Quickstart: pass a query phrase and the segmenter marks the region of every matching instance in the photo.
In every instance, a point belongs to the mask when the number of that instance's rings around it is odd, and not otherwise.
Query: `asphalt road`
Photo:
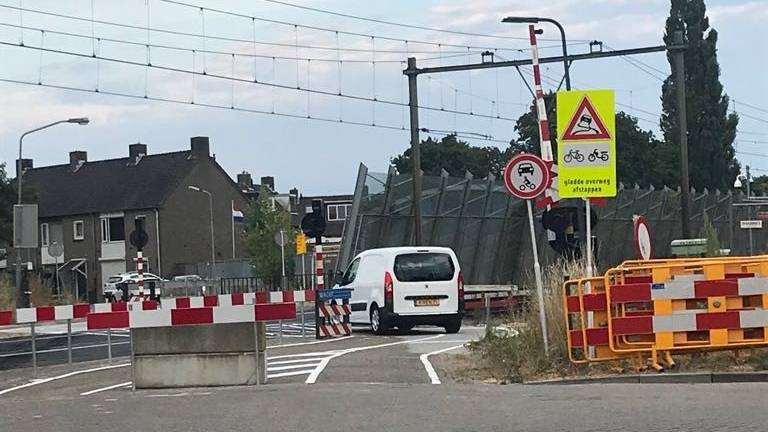
[[[451,382],[438,367],[446,357],[463,351],[463,344],[483,333],[480,327],[464,327],[460,333],[452,336],[436,329],[418,329],[407,334],[375,336],[366,331],[356,331],[353,337],[327,341],[293,339],[286,344],[268,346],[269,384],[264,386],[130,391],[130,369],[124,359],[110,366],[102,362],[87,362],[70,368],[62,365],[41,368],[41,380],[29,380],[22,370],[0,371],[0,414],[2,430],[17,431],[229,431],[258,430],[281,431],[310,430],[319,432],[344,430],[449,431],[746,431],[765,430],[768,412],[764,398],[768,384],[709,384],[691,385],[641,384],[551,385],[545,386],[458,384]],[[424,361],[425,355],[436,370],[432,376]],[[440,385],[430,384],[435,378]]]

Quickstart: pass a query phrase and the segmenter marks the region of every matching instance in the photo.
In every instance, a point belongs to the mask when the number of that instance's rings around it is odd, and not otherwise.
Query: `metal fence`
[[[469,172],[462,177],[454,177],[443,171],[442,176],[424,176],[422,203],[424,242],[429,245],[452,247],[457,253],[468,284],[504,284],[518,282],[532,266],[532,257],[524,202],[509,195],[500,178],[475,179]],[[339,267],[343,268],[358,252],[373,248],[413,244],[411,175],[399,175],[392,170],[387,174],[369,173],[365,166],[361,164],[356,186],[353,207],[343,236]],[[644,215],[650,224],[654,256],[670,256],[670,241],[681,237],[680,190],[620,186],[617,198],[609,199],[605,208],[595,208],[599,221],[592,233],[597,237],[597,262],[602,269],[634,257],[634,244],[632,239],[633,215]],[[740,193],[705,191],[690,194],[691,230],[694,237],[699,235],[706,215],[718,232],[722,248],[730,248],[734,254],[749,254],[749,233],[739,227],[739,220],[754,218],[761,207],[739,207],[745,197]],[[537,238],[543,266],[560,258],[549,246],[545,228],[537,224]],[[764,230],[754,230],[753,235],[754,253],[766,251],[768,236]],[[542,212],[538,211],[536,217],[539,221]]]

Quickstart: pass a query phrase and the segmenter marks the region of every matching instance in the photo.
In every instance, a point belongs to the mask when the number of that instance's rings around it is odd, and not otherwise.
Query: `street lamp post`
[[[215,254],[214,224],[213,201],[213,195],[208,191],[199,187],[190,185],[188,189],[198,192],[203,193],[207,195],[209,199],[210,221],[211,248],[211,272],[210,277],[213,278],[215,273],[215,264],[216,266]]]
[[[569,64],[565,32],[563,26],[557,21],[553,19],[544,17],[507,17],[502,20],[503,23],[526,23],[535,24],[541,22],[548,22],[554,24],[558,29],[560,33],[562,46],[564,73],[566,90],[571,90],[571,85],[569,71]]]
[[[22,192],[22,185],[23,171],[22,167],[23,141],[26,136],[31,134],[60,124],[71,123],[81,125],[85,125],[89,124],[89,120],[86,116],[81,118],[73,118],[58,121],[27,131],[22,134],[19,139],[17,170],[17,204],[20,205],[23,203]],[[21,252],[21,248],[17,245],[15,248],[16,260],[15,277],[17,297],[17,307],[22,307],[26,306],[25,296],[22,290]]]

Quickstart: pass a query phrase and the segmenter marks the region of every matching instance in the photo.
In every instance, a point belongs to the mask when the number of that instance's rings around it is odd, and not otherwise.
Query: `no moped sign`
[[[506,166],[503,174],[505,185],[508,190],[512,195],[522,199],[533,199],[540,195],[546,189],[550,182],[550,171],[545,162],[537,156],[523,153],[515,156],[510,160]]]

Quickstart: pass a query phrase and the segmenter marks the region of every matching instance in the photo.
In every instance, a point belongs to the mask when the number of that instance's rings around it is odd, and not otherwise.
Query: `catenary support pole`
[[[421,204],[422,188],[421,165],[419,125],[418,100],[418,92],[417,81],[418,77],[415,57],[409,57],[407,61],[408,67],[404,73],[408,76],[409,96],[410,125],[411,145],[411,159],[413,167],[412,173],[413,179],[413,192],[412,203],[414,222],[414,244],[417,246],[422,245],[422,223]]]
[[[34,322],[30,324],[31,342],[32,359],[33,367],[33,377],[36,378],[37,376],[37,360],[36,337],[36,330]]]

